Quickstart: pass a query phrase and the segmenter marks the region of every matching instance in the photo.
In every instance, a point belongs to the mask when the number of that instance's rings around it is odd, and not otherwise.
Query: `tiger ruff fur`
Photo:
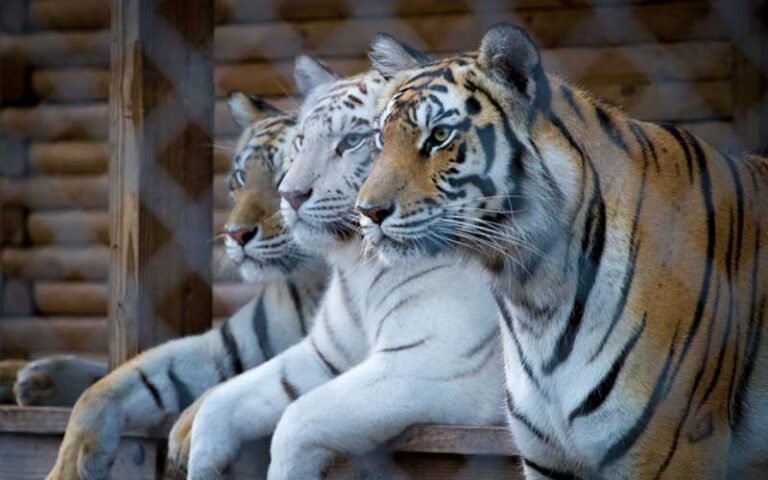
[[[48,480],[106,480],[122,433],[125,429],[154,427],[186,408],[207,389],[258,365],[283,351],[303,338],[311,327],[315,310],[327,282],[327,270],[324,263],[308,255],[296,246],[280,221],[277,185],[287,167],[287,151],[291,146],[296,126],[295,115],[283,113],[263,102],[236,91],[229,97],[229,108],[242,131],[237,145],[234,166],[229,186],[233,204],[225,226],[225,245],[227,253],[245,280],[260,283],[262,288],[257,296],[220,326],[204,334],[171,341],[143,353],[115,370],[87,390],[77,403],[68,424],[55,466],[48,476]]]
[[[543,71],[538,49],[523,30],[503,24],[487,32],[478,51],[419,67],[391,38],[379,37],[372,58],[391,80],[380,115],[379,156],[358,200],[362,207],[393,210],[383,223],[367,222],[366,230],[386,258],[413,258],[415,246],[428,241],[436,253],[456,244],[482,258],[498,279],[508,394],[508,419],[530,479],[758,479],[768,477],[768,352],[764,343],[768,289],[768,217],[768,162],[762,157],[726,155],[678,127],[636,121]]]
[[[406,267],[386,268],[364,252],[362,237],[356,232],[354,205],[358,190],[371,168],[370,136],[375,104],[385,82],[377,73],[369,72],[341,80],[320,63],[307,57],[298,57],[295,77],[305,99],[300,116],[301,131],[296,138],[296,157],[280,187],[284,217],[302,247],[323,255],[332,267],[332,279],[308,338],[269,362],[213,390],[203,402],[192,425],[188,471],[190,480],[216,480],[244,443],[274,432],[268,479],[320,479],[336,455],[354,456],[367,452],[416,423],[436,423],[488,425],[503,422],[503,381],[496,306],[488,285],[490,280],[481,266],[455,257],[435,258]]]

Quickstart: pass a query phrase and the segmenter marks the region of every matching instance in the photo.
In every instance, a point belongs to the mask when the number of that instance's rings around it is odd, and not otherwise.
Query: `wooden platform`
[[[516,450],[505,427],[488,427],[420,425],[411,428],[392,441],[388,446],[361,458],[350,461],[339,461],[327,478],[332,479],[358,479],[469,480],[522,479]],[[2,406],[0,410],[0,477],[4,480],[38,480],[43,479],[54,463],[60,441],[71,410],[60,408],[25,408]],[[166,426],[155,430],[127,432],[121,445],[119,454],[112,471],[112,480],[158,480],[162,478],[165,443]],[[247,445],[228,478],[233,479],[263,479],[268,461],[268,445],[266,441]]]

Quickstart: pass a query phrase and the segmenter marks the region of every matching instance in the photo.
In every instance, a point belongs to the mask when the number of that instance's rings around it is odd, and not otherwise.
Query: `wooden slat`
[[[30,242],[34,245],[46,245],[50,244],[66,246],[82,246],[92,244],[109,245],[109,219],[106,211],[81,211],[75,210],[60,212],[33,212],[28,216],[26,225]]]
[[[244,25],[223,25],[216,29],[216,60],[228,62],[288,58],[304,53],[331,55],[362,56],[367,50],[372,33],[379,31],[389,32],[419,48],[441,52],[476,48],[487,26],[500,22],[518,23],[530,30],[542,47],[594,45],[616,45],[642,43],[651,41],[670,42],[706,39],[724,39],[726,35],[723,25],[705,2],[683,2],[622,6],[585,6],[527,11],[469,14],[420,15],[404,19],[392,18],[369,18],[345,20],[326,19],[301,22],[279,22]],[[39,32],[26,35],[7,35],[0,40],[3,49],[20,51],[30,64],[44,66],[80,66],[107,65],[109,58],[107,32],[66,31],[62,32]],[[617,19],[626,16],[634,20],[608,23],[603,20],[612,16]],[[685,24],[681,25],[680,18],[685,18]]]
[[[578,5],[624,5],[650,3],[658,0],[516,0],[513,5],[502,2],[482,2],[470,3],[465,0],[359,0],[351,4],[346,0],[325,0],[321,3],[314,0],[218,0],[215,5],[217,23],[342,18],[368,16],[413,15],[444,13],[470,13],[476,11],[490,12],[508,10],[512,7],[519,9],[530,9],[560,7]],[[104,28],[109,26],[109,0],[31,0],[29,4],[28,23],[29,28],[42,29]]]
[[[211,235],[213,202],[210,189],[213,178],[212,140],[214,99],[212,51],[214,0],[113,0],[111,4],[110,161],[109,165],[111,258],[109,284],[109,338],[110,366],[114,368],[144,350],[174,337],[202,332],[210,329],[212,313],[211,243],[203,241]]]
[[[456,425],[414,425],[391,442],[392,449],[405,452],[495,455],[515,456],[520,453],[512,441],[508,430],[502,426],[494,427],[487,427]],[[49,407],[29,409],[3,406],[0,409],[0,433],[19,433],[58,434],[63,433],[70,413],[70,409]],[[161,438],[165,436],[172,422],[168,421],[163,427],[151,430],[133,430],[126,433],[130,436],[135,436],[143,438]]]
[[[39,210],[71,208],[86,209],[106,209],[108,192],[107,179],[105,175],[68,175],[66,176],[35,176],[16,181],[0,178],[0,204],[17,205]],[[229,197],[227,187],[228,174],[218,174],[213,179],[215,207],[225,209],[229,207]]]
[[[29,148],[29,168],[31,173],[44,174],[97,174],[106,173],[107,167],[108,150],[105,142],[69,141],[67,142],[39,143],[32,143]]]
[[[105,246],[95,246],[70,248],[54,246],[26,248],[8,248],[0,251],[0,262],[4,271],[9,275],[27,278],[57,280],[106,280],[109,260],[109,248]]]
[[[103,316],[107,314],[108,295],[106,283],[82,282],[36,281],[33,290],[34,302],[38,312],[43,315],[64,316],[86,316],[90,315]],[[246,284],[219,284],[213,286],[213,316],[230,316],[254,297],[261,290],[258,286]]]
[[[92,317],[88,318],[66,317],[29,318],[25,317],[9,317],[0,320],[0,352],[4,357],[11,358],[15,353],[32,354],[37,351],[50,351],[54,350],[76,352],[80,351],[99,352],[107,352],[107,335],[106,322],[104,318]]]
[[[108,154],[107,144],[103,142],[71,140],[73,141],[45,142],[32,142],[29,147],[29,172],[35,174],[75,174],[80,175],[101,174],[107,172]],[[231,165],[234,146],[234,141],[229,137],[219,137],[214,140],[214,172],[229,172]]]
[[[730,76],[732,68],[732,50],[729,42],[709,41],[668,44],[648,44],[613,47],[594,47],[547,49],[542,52],[546,68],[553,73],[566,76],[572,80],[581,82],[592,79],[615,78],[626,83],[632,82],[640,84],[655,80],[677,80],[722,79]],[[293,61],[279,61],[275,62],[256,62],[218,65],[215,70],[216,95],[223,96],[236,88],[259,95],[277,96],[296,93],[293,81]],[[61,101],[86,101],[103,100],[107,98],[109,73],[107,69],[87,68],[35,70],[32,77],[34,92],[38,98]],[[355,73],[371,67],[365,58],[337,59],[330,57],[324,59],[331,68],[344,75]]]

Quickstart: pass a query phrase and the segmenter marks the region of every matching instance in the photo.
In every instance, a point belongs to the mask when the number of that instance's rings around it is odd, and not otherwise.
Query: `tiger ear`
[[[316,58],[305,55],[301,55],[296,58],[294,69],[294,77],[297,88],[303,96],[307,96],[314,89],[321,85],[333,82],[340,78],[333,70],[324,63]]]
[[[402,71],[418,67],[431,61],[429,57],[409,46],[400,42],[390,35],[383,33],[377,33],[374,37],[371,44],[369,55],[373,68],[379,72],[387,81],[398,73]]]
[[[238,126],[243,130],[249,127],[257,121],[283,112],[281,110],[255,96],[250,95],[238,90],[229,93],[227,103],[230,112]]]
[[[480,44],[478,63],[492,78],[517,90],[534,103],[543,101],[548,103],[549,89],[541,61],[541,55],[536,45],[526,31],[519,27],[509,24],[500,24],[491,28],[484,36]]]

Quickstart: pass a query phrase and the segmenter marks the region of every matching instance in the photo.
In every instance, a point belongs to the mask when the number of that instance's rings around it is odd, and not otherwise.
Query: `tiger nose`
[[[246,228],[237,228],[235,229],[225,228],[225,234],[236,242],[238,245],[243,246],[256,236],[258,229],[257,225],[256,227]]]
[[[357,207],[358,211],[370,219],[376,224],[380,225],[384,220],[394,212],[394,207],[392,204],[386,205],[378,205],[362,204]]]
[[[311,188],[304,192],[296,190],[292,191],[280,191],[280,195],[290,204],[294,211],[298,211],[302,204],[306,202],[311,196],[313,192]]]

